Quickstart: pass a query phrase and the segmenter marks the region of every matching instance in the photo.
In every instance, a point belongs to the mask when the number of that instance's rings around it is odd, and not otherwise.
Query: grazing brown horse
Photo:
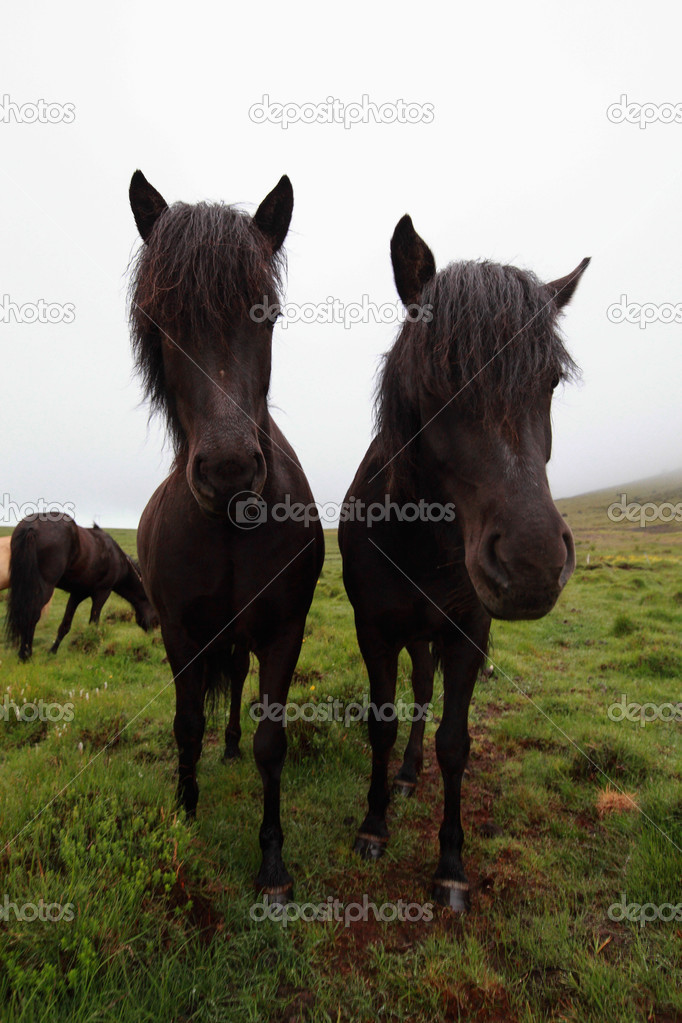
[[[8,589],[10,585],[10,553],[11,535],[0,537],[0,591]],[[48,616],[52,600],[52,596],[42,609],[40,615],[40,620]]]
[[[398,656],[404,646],[410,655],[416,704],[426,709],[432,696],[434,660],[443,664],[444,704],[435,744],[444,786],[444,814],[440,834],[440,858],[433,880],[433,898],[459,911],[469,906],[468,884],[461,858],[463,835],[460,818],[461,782],[469,751],[468,710],[475,681],[486,654],[491,618],[532,619],[548,614],[573,571],[575,558],[572,534],[551,499],[545,468],[551,449],[550,409],[553,389],[576,369],[556,328],[559,311],[569,301],[589,260],[563,279],[544,285],[531,273],[487,262],[456,262],[437,273],[433,255],[406,215],[397,225],[390,248],[400,300],[412,310],[384,364],[378,398],[378,430],[345,499],[348,510],[352,500],[383,503],[388,494],[399,509],[369,526],[367,516],[350,516],[339,528],[345,586],[354,608],[358,640],[368,670],[373,710],[368,717],[373,762],[367,812],[354,846],[364,858],[378,858],[387,846],[388,766],[398,727],[384,708],[394,704]],[[413,725],[395,789],[412,793],[423,762],[423,715]],[[423,509],[400,522],[400,508],[423,500]],[[447,507],[454,511],[454,521],[447,521]]]
[[[177,797],[189,816],[194,816],[199,795],[196,774],[205,725],[204,698],[230,687],[231,705],[225,736],[225,758],[238,756],[240,702],[252,651],[258,658],[261,701],[284,706],[301,646],[305,622],[324,557],[323,533],[319,522],[275,521],[269,510],[286,499],[311,505],[312,495],[296,455],[269,414],[267,399],[270,378],[272,331],[277,312],[284,241],[294,205],[290,179],[283,177],[252,216],[226,204],[168,205],[138,170],[131,180],[130,203],[143,241],[131,285],[131,322],[134,353],[152,408],[163,412],[175,446],[175,460],[171,474],[150,499],[139,525],[138,546],[143,578],[157,610],[176,689],[175,734],[179,753]],[[257,724],[253,751],[263,783],[264,811],[260,835],[262,861],[256,883],[269,900],[283,902],[291,895],[292,881],[282,859],[283,834],[280,822],[280,779],[286,752],[286,736],[282,721],[266,717]],[[273,309],[273,316],[252,315],[265,304]]]
[[[30,515],[17,525],[11,538],[10,591],[7,610],[6,627],[8,641],[19,648],[20,660],[31,658],[34,632],[43,607],[52,597],[55,587],[70,593],[66,610],[50,652],[55,654],[70,629],[75,612],[80,603],[88,598],[92,600],[90,623],[99,623],[101,609],[113,591],[133,605],[137,624],[145,631],[159,623],[154,610],[147,597],[138,568],[108,533],[95,526],[91,528],[79,527],[69,515],[52,513],[45,515]]]

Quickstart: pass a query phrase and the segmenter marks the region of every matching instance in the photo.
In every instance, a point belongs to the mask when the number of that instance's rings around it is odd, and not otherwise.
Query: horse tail
[[[434,674],[442,674],[443,668],[444,647],[441,639],[431,642],[430,647],[431,654],[434,666]],[[488,641],[485,648],[480,651],[481,655],[481,668],[485,663],[488,660],[493,647],[492,639],[489,635]]]
[[[434,675],[440,674],[442,672],[443,662],[443,644],[441,639],[430,642],[430,651],[433,663]]]
[[[209,651],[204,660],[204,679],[205,707],[210,716],[217,711],[221,703],[234,696],[240,697],[246,676],[248,672],[251,658],[248,648],[233,646],[229,653],[213,654]]]
[[[204,659],[204,679],[205,705],[210,715],[217,710],[219,703],[224,699],[228,698],[231,690],[232,673],[231,656],[216,656],[209,653]]]
[[[37,545],[37,532],[34,526],[29,526],[13,536],[10,563],[10,588],[5,625],[7,642],[15,648],[19,645],[23,636],[30,632],[38,620],[44,603],[44,591],[38,564]]]

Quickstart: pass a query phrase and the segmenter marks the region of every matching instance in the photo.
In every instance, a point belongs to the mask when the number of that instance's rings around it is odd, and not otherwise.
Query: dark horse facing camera
[[[138,566],[119,546],[110,535],[97,526],[90,528],[79,527],[69,515],[47,513],[25,517],[14,529],[11,540],[10,591],[7,611],[6,630],[9,642],[19,647],[19,659],[24,660],[31,658],[34,633],[43,607],[51,598],[56,587],[69,593],[66,610],[50,652],[55,654],[70,629],[78,605],[88,598],[92,601],[90,623],[98,623],[102,608],[113,591],[132,605],[138,625],[145,631],[158,625],[158,619],[145,591]]]
[[[433,898],[459,911],[469,905],[469,888],[461,857],[460,790],[470,744],[467,719],[473,687],[487,649],[491,618],[536,619],[551,611],[576,564],[572,534],[551,499],[545,468],[551,452],[550,409],[553,389],[576,370],[558,331],[557,320],[590,260],[586,259],[568,276],[544,285],[532,273],[488,262],[456,262],[437,273],[433,255],[406,215],[397,225],[390,246],[396,286],[409,315],[385,360],[378,396],[378,430],[348,492],[339,533],[346,589],[354,609],[359,645],[368,670],[372,705],[368,719],[373,764],[367,813],[354,846],[364,858],[378,858],[387,846],[388,766],[398,727],[381,709],[394,703],[399,652],[406,647],[410,656],[416,705],[425,712],[432,697],[435,662],[443,668],[444,704],[435,744],[444,784],[444,815],[440,833],[440,858],[433,881]],[[394,782],[394,792],[413,794],[422,765],[425,713],[415,716],[403,762]],[[350,512],[358,502],[383,504],[388,494],[397,508],[422,501],[420,517],[400,522],[399,511],[374,522]],[[443,506],[454,507],[454,521],[445,522]]]
[[[178,800],[191,817],[199,799],[196,773],[205,725],[205,696],[230,688],[230,714],[225,734],[225,758],[239,756],[241,695],[252,651],[259,660],[260,701],[284,707],[301,646],[305,622],[324,557],[324,541],[320,522],[271,521],[267,508],[289,496],[292,502],[313,503],[311,491],[296,455],[268,412],[273,319],[252,315],[264,302],[277,313],[283,263],[282,248],[293,210],[293,188],[285,175],[252,216],[226,204],[168,204],[137,170],[130,184],[130,203],[143,241],[131,284],[131,323],[134,354],[152,409],[163,413],[174,444],[175,460],[171,474],[150,499],[139,525],[138,544],[143,579],[157,608],[176,691],[175,734],[179,751]],[[256,884],[271,901],[285,902],[291,895],[292,881],[282,859],[283,834],[280,822],[280,779],[287,747],[283,720],[277,715],[260,720],[254,737],[254,754],[264,786],[264,812],[260,835],[262,861]]]

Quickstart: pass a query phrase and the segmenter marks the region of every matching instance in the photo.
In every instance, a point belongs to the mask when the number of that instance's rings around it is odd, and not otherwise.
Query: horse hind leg
[[[394,780],[393,790],[395,794],[409,797],[414,794],[423,765],[423,746],[425,726],[433,693],[434,671],[434,663],[428,642],[421,641],[407,645],[407,649],[412,661],[412,686],[414,697],[412,721],[408,743],[406,747],[402,764]]]
[[[33,649],[33,642],[37,621],[31,624],[26,626],[20,637],[20,645],[18,654],[19,660],[23,662],[27,661],[32,657]]]
[[[38,623],[49,608],[54,595],[54,587],[44,584],[44,595],[42,599],[46,601],[35,619],[27,623],[22,631],[21,640],[18,657],[22,661],[27,661],[32,657],[33,651],[33,642],[36,628]]]
[[[240,713],[243,688],[250,664],[250,651],[246,648],[235,648],[230,659],[230,709],[228,722],[225,731],[225,750],[223,756],[223,763],[242,757],[239,745],[241,734]]]
[[[58,630],[56,638],[50,649],[50,653],[56,654],[62,641],[70,630],[75,612],[84,598],[70,593],[64,616]]]

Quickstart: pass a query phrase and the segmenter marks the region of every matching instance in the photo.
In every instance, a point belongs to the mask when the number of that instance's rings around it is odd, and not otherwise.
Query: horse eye
[[[552,381],[551,386],[552,390],[555,390],[558,385],[560,381],[560,377],[556,376]]]

